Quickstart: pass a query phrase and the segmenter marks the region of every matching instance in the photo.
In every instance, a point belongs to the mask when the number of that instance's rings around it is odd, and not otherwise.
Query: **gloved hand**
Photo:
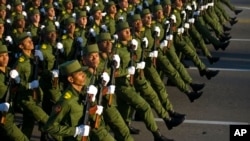
[[[103,111],[103,106],[99,105],[97,105],[97,109],[95,113],[98,115],[101,115]]]
[[[60,23],[57,21],[54,22],[54,23],[57,29],[61,28],[60,27]]]
[[[90,7],[88,6],[85,7],[86,9],[88,13],[90,11]]]
[[[147,64],[143,61],[142,61],[138,63],[137,62],[136,69],[144,69],[145,68],[145,64]]]
[[[115,92],[115,85],[110,85],[108,86],[108,90],[107,94],[114,94]]]
[[[107,26],[104,24],[102,25],[101,26],[101,27],[104,31],[105,32],[109,31],[108,30]]]
[[[43,61],[44,59],[42,52],[39,50],[35,50],[35,56],[38,56],[40,61]]]
[[[108,73],[107,72],[103,72],[101,76],[101,77],[104,82],[104,86],[106,86],[110,80],[110,77]]]
[[[94,102],[96,98],[96,96],[98,89],[93,85],[89,85],[87,89],[87,94],[89,94],[93,95],[91,101]]]
[[[192,11],[192,7],[189,5],[187,5],[186,8],[186,10]]]
[[[77,126],[75,132],[74,137],[79,136],[77,135],[84,136],[89,136],[90,128],[90,126],[88,125],[79,125],[81,126]]]
[[[55,69],[51,71],[52,75],[52,78],[58,78],[59,74],[59,70],[57,69]]]
[[[134,66],[130,66],[130,68],[129,66],[127,70],[129,75],[134,75],[135,73],[135,67]]]
[[[27,32],[26,32],[29,37],[33,36],[31,35],[33,34],[29,31]]]
[[[174,22],[172,23],[176,23],[176,17],[173,13],[170,17],[170,19]]]
[[[12,79],[14,79],[17,84],[21,83],[20,82],[20,78],[19,74],[17,70],[13,69],[14,70],[11,70],[9,74]]]
[[[56,8],[59,6],[58,3],[59,2],[55,2],[53,3]]]
[[[161,31],[159,27],[157,26],[154,27],[154,32],[156,32],[156,36],[159,37],[160,37],[160,33]]]
[[[62,53],[64,52],[63,44],[60,42],[59,41],[56,45],[57,49]]]
[[[78,44],[79,42],[80,47],[83,47],[83,38],[81,37],[77,37],[76,41],[77,41]]]
[[[200,10],[196,10],[198,11],[193,12],[194,17],[195,16],[199,16],[200,14]]]
[[[133,46],[133,50],[137,50],[138,46],[138,41],[136,39],[132,39],[131,44]]]
[[[163,50],[166,46],[167,48],[168,42],[167,40],[163,40],[160,44],[160,49]]]
[[[40,13],[44,15],[45,15],[46,12],[44,7],[43,6],[40,10]]]
[[[12,24],[12,23],[11,19],[7,18],[9,19],[6,19],[6,21],[8,24]]]
[[[173,35],[171,34],[166,36],[166,40],[171,41],[173,40]]]
[[[114,40],[118,40],[118,35],[116,34],[114,34],[113,37]]]
[[[6,36],[5,40],[11,44],[12,45],[13,44],[13,40],[11,36]]]
[[[27,13],[24,11],[22,11],[22,15],[26,18],[27,17]]]
[[[190,18],[189,20],[188,18],[188,22],[192,24],[196,21],[195,20],[194,18]]]
[[[184,26],[184,28],[189,29],[190,28],[190,24],[189,23],[185,23]]]
[[[41,25],[40,28],[42,31],[45,27],[45,25]]]
[[[103,12],[101,13],[102,17],[105,17],[107,14],[107,12]]]
[[[183,14],[182,19],[183,20],[187,19],[186,18],[186,11],[184,10],[182,10],[181,13],[182,16]]]
[[[184,33],[184,29],[185,28],[181,27],[177,29],[178,34],[183,34]]]
[[[6,8],[9,10],[11,10],[11,5],[9,4],[7,4]]]
[[[72,13],[72,17],[75,18],[76,18],[76,13]]]
[[[192,10],[197,10],[197,3],[194,1],[192,1],[192,6],[195,8]]]
[[[0,106],[0,111],[4,112],[8,112],[10,105],[8,102],[3,102],[5,103],[1,103]]]
[[[31,89],[38,88],[39,86],[39,81],[37,80],[33,80],[32,82],[28,83],[28,88]]]
[[[145,46],[146,49],[148,46],[148,41],[147,37],[144,37],[142,40],[142,44],[146,45]]]
[[[96,37],[96,34],[93,28],[90,28],[89,32],[91,33],[93,37]]]
[[[117,70],[120,66],[120,58],[118,54],[114,54],[113,57],[113,61],[117,62],[116,63],[116,68]]]
[[[156,58],[158,57],[158,51],[156,50],[154,51],[153,51],[149,53],[149,57]]]
[[[121,16],[117,19],[120,21],[124,21],[124,17],[122,16]]]

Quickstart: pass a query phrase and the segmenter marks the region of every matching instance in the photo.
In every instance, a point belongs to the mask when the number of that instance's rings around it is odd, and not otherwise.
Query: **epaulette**
[[[62,37],[63,41],[65,39],[67,39],[67,35],[63,35]]]
[[[177,10],[175,8],[173,12],[176,13],[177,13]]]
[[[124,11],[121,9],[118,11],[121,13]]]
[[[43,50],[47,49],[47,45],[46,44],[42,44],[41,49],[45,49]]]
[[[153,19],[152,24],[155,24],[157,22],[154,20]]]
[[[13,33],[17,33],[17,30],[15,29],[14,28]]]
[[[129,4],[129,8],[132,8],[134,6],[131,4]]]
[[[106,16],[105,19],[108,20],[109,20],[109,16]]]
[[[119,42],[116,47],[119,48],[121,48],[121,44]]]
[[[25,61],[25,57],[24,56],[20,56],[18,59],[18,63],[19,62],[21,63]]]
[[[75,31],[78,32],[80,30],[77,26],[77,28],[75,28]]]
[[[35,8],[31,7],[30,6],[29,11],[31,11]]]
[[[96,25],[93,25],[93,29],[96,29]]]
[[[145,31],[145,27],[142,27],[141,31]]]
[[[66,13],[66,11],[64,9],[62,12],[62,15],[65,15]]]
[[[16,16],[16,12],[14,12],[10,15],[15,16]]]
[[[63,99],[70,99],[72,95],[71,91],[66,91],[63,97],[65,98]]]

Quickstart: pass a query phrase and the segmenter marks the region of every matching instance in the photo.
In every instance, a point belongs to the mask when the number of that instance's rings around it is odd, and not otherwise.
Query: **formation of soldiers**
[[[1,140],[27,141],[31,138],[33,129],[37,121],[41,135],[41,141],[51,140],[64,141],[88,140],[93,141],[133,141],[131,134],[139,134],[140,130],[135,128],[131,125],[135,111],[138,119],[144,122],[148,130],[152,132],[155,141],[173,141],[161,134],[154,119],[153,108],[158,116],[163,119],[169,130],[181,124],[185,119],[185,114],[176,112],[170,100],[162,76],[166,77],[192,102],[200,97],[205,84],[195,83],[185,67],[183,58],[189,58],[199,70],[200,76],[205,76],[208,80],[214,77],[220,72],[216,70],[209,70],[197,54],[197,49],[201,51],[211,64],[218,62],[220,57],[214,57],[207,48],[207,44],[212,44],[215,50],[221,49],[225,50],[229,44],[231,27],[227,26],[228,24],[232,26],[237,23],[237,18],[229,16],[225,9],[225,4],[236,16],[243,10],[238,10],[227,0],[118,0],[42,0],[0,0],[0,115],[1,119],[0,132]],[[16,113],[21,113],[23,116],[21,128],[17,126],[14,121]]]

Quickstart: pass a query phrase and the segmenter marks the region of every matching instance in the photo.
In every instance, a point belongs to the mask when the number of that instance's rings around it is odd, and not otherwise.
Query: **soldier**
[[[76,24],[75,33],[75,37],[77,37],[81,43],[81,48],[85,47],[87,44],[88,40],[86,36],[88,28],[87,27],[87,21],[88,23],[87,15],[86,11],[79,11],[76,15]]]
[[[111,53],[112,49],[111,37],[109,33],[101,33],[97,36],[97,40],[98,44],[88,45],[88,46],[84,48],[84,55],[83,60],[84,64],[88,66],[92,77],[93,74],[95,79],[94,85],[95,84],[98,88],[99,92],[97,95],[97,103],[103,105],[104,109],[103,115],[105,123],[110,127],[114,134],[115,139],[121,141],[132,141],[134,140],[130,134],[129,130],[122,117],[117,109],[116,96],[114,93],[115,89],[115,84],[110,83],[112,78],[114,83],[114,75],[116,74],[112,74],[117,68],[110,68],[113,67],[119,67],[119,60],[118,58],[117,65],[118,66],[111,66],[116,64],[113,64],[112,51]],[[92,71],[96,69],[96,73]],[[99,51],[98,46],[100,49],[101,53]],[[105,89],[107,89],[107,92],[105,92]],[[113,75],[111,78],[109,76]],[[110,72],[113,71],[112,73]]]
[[[136,91],[133,84],[133,77],[135,73],[135,67],[136,63],[134,63],[134,58],[133,51],[137,50],[138,44],[138,43],[135,39],[131,42],[131,36],[129,26],[127,22],[125,22],[121,21],[116,24],[116,26],[119,42],[117,46],[116,47],[117,53],[121,58],[121,62],[119,70],[116,79],[116,91],[118,102],[118,108],[122,116],[126,119],[127,115],[126,113],[129,109],[130,105],[131,106],[138,112],[142,115],[144,123],[145,123],[148,130],[152,132],[155,141],[165,141],[170,140],[172,139],[168,139],[161,134],[154,120],[154,118],[153,114],[149,105]],[[137,67],[138,69],[141,67]]]
[[[6,46],[1,44],[0,47],[0,108],[1,114],[0,112],[1,124],[0,128],[1,134],[1,139],[4,140],[22,141],[27,141],[29,140],[21,131],[16,125],[14,122],[14,116],[13,101],[15,92],[13,90],[16,84],[20,83],[20,78],[18,73],[16,70],[12,70],[7,66],[8,64],[9,58],[8,53],[9,53]],[[5,135],[9,137],[8,139],[4,138],[4,134]]]
[[[104,18],[104,22],[106,26],[107,24],[107,27],[111,35],[115,34],[116,29],[115,28],[115,23],[116,25],[115,17],[117,12],[116,3],[115,5],[114,1],[109,1],[109,2],[106,6],[106,10],[107,14]]]
[[[122,20],[126,21],[127,19],[128,11],[128,7],[129,3],[128,5],[128,0],[118,0],[118,3],[119,9],[117,9],[118,11],[116,15],[116,21],[121,20]]]
[[[244,10],[238,9],[236,9],[234,5],[228,0],[219,0],[220,2],[224,4],[232,11],[237,15],[243,11]]]

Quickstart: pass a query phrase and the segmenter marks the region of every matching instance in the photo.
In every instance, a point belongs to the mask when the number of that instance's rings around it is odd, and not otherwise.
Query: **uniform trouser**
[[[46,123],[48,119],[48,115],[44,112],[42,108],[35,103],[37,102],[30,100],[32,101],[22,100],[23,110],[23,121],[22,130],[25,135],[29,138],[31,137],[35,122],[35,120],[36,120],[44,124]]]
[[[118,103],[118,109],[121,114],[125,120],[127,117],[127,111],[129,108],[131,106],[143,117],[143,120],[148,130],[152,131],[150,132],[155,132],[158,128],[156,123],[154,119],[154,116],[151,109],[150,105],[138,94],[133,86],[125,85],[122,86],[118,84],[116,87],[116,91]],[[129,85],[129,82],[128,83]]]
[[[184,81],[177,70],[173,66],[170,62],[165,55],[163,55],[162,51],[159,51],[157,59],[157,63],[160,68],[166,75],[171,81],[172,82],[177,86],[180,91],[185,92],[185,93],[190,91],[189,88],[188,84]]]
[[[141,96],[147,101],[156,112],[160,118],[168,119],[169,117],[167,110],[167,107],[163,107],[163,106],[157,94],[152,87],[149,82],[145,79],[144,75],[140,76],[136,76],[135,82],[135,86],[136,90],[140,92]]]
[[[5,135],[9,137],[11,140],[16,141],[29,141],[29,140],[23,132],[21,132],[21,131],[16,125],[14,122],[14,115],[11,113],[7,113],[6,117],[6,121],[5,124],[0,126],[4,131]],[[2,141],[2,138],[1,139]]]
[[[134,141],[133,137],[132,137],[128,128],[126,124],[118,110],[116,106],[110,105],[112,106],[107,106],[104,111],[103,114],[104,119],[105,123],[109,125],[109,126],[112,130],[114,134],[115,139],[119,141]]]
[[[203,37],[204,38],[208,39],[214,46],[219,46],[220,44],[220,42],[217,38],[212,35],[210,31],[209,31],[205,25],[205,21],[204,21],[202,16],[199,16],[197,19],[197,20],[194,25],[195,25],[195,26],[199,32],[200,32]]]
[[[177,56],[175,48],[173,44],[174,43],[171,43],[171,47],[165,51],[166,56],[167,58],[176,69],[179,73],[181,77],[185,82],[189,84],[192,83],[192,79],[188,72],[187,73],[187,69],[184,66],[180,61],[179,57]]]
[[[195,26],[191,26],[189,30],[190,37],[191,37],[194,42],[198,43],[198,47],[202,50],[203,54],[207,57],[211,56],[211,54],[206,45],[204,41],[204,40],[200,34],[197,30]]]
[[[223,16],[225,20],[229,21],[230,20],[230,16],[229,15],[224,8],[221,2],[217,2],[215,5],[215,7],[216,7],[221,11],[222,15]]]
[[[231,3],[229,0],[219,0],[219,1],[227,6],[230,10],[235,11],[235,6],[232,4]]]
[[[144,75],[149,82],[151,83],[152,87],[158,95],[159,98],[163,106],[164,107],[165,107],[167,111],[173,111],[173,106],[171,102],[170,102],[168,98],[168,94],[166,88],[166,87],[161,78],[155,67],[152,64],[152,62],[150,58],[147,58],[146,61],[146,67],[144,69]]]
[[[207,69],[206,68],[206,67],[204,63],[202,62],[194,49],[193,45],[188,36],[181,36],[176,33],[175,35],[174,33],[174,46],[175,46],[177,51],[182,53],[186,56],[190,58],[194,64],[199,70],[199,71]]]
[[[220,23],[215,20],[212,19],[209,15],[210,14],[205,13],[201,16],[203,16],[204,20],[214,31],[217,36],[222,36],[223,34],[223,29]]]

